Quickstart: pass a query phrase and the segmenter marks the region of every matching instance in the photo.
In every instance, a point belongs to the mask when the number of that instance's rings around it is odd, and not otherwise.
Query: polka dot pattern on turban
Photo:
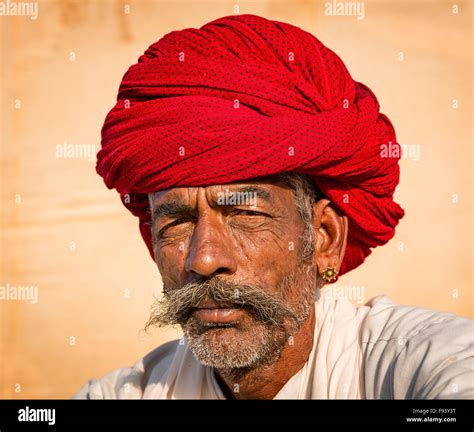
[[[340,58],[312,35],[294,26],[251,15],[237,15],[218,19],[199,28],[171,32],[152,45],[126,73],[120,86],[117,102],[106,118],[102,131],[102,149],[98,152],[97,170],[109,188],[114,188],[119,192],[126,207],[139,218],[140,231],[152,255],[148,193],[175,187],[221,184],[290,172],[306,174],[349,220],[348,241],[340,275],[362,263],[373,247],[386,243],[394,234],[394,229],[404,212],[392,197],[399,180],[398,151],[394,129],[386,116],[380,113],[378,101],[368,87],[353,80]],[[383,157],[382,146],[386,146],[394,156]]]

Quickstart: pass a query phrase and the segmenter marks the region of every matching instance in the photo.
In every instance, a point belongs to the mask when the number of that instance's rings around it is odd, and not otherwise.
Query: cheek
[[[245,238],[239,237],[237,244],[240,256],[241,268],[242,278],[250,283],[254,282],[270,289],[278,284],[287,275],[293,272],[298,265],[298,246],[297,242],[299,237],[290,233],[285,233],[277,235],[265,236],[255,233],[251,237]]]
[[[163,280],[166,281],[166,285],[174,285],[178,286],[180,282],[180,276],[184,270],[185,255],[182,249],[179,245],[169,245],[161,247],[156,246],[155,255],[158,268]]]
[[[251,261],[258,260],[273,265],[283,265],[287,262],[291,264],[297,257],[297,253],[301,243],[301,239],[303,232],[302,228],[293,226],[289,223],[284,223],[280,222],[273,225],[269,225],[253,232],[233,232],[233,236],[235,243]]]

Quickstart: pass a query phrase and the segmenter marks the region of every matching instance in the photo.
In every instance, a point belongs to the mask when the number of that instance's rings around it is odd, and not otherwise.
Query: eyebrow
[[[171,202],[166,202],[153,207],[152,212],[152,221],[159,217],[174,217],[194,211],[194,208],[185,203],[177,201],[169,201]],[[262,200],[269,204],[273,205],[274,201],[271,193],[265,189],[261,187],[253,185],[249,185],[225,190],[231,193],[250,193],[255,194],[258,200]]]
[[[193,210],[192,207],[184,203],[176,201],[171,201],[171,202],[160,204],[156,206],[152,209],[152,220],[156,220],[156,218],[161,217],[171,217],[179,215],[184,214]]]

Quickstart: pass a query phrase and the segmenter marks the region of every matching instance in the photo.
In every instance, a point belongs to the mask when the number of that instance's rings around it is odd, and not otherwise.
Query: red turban
[[[114,188],[121,194],[123,203],[140,221],[140,231],[152,255],[148,193],[175,187],[202,186],[240,181],[289,172],[306,174],[349,220],[348,242],[340,274],[357,267],[371,252],[370,248],[386,243],[394,234],[394,228],[405,212],[393,199],[393,193],[399,181],[398,153],[393,157],[382,157],[381,146],[399,151],[393,127],[387,117],[380,113],[376,97],[366,86],[353,80],[340,58],[312,35],[294,26],[251,15],[223,17],[200,28],[171,32],[152,45],[126,73],[120,85],[117,103],[107,116],[102,131],[102,148],[98,154],[97,170],[109,188]]]

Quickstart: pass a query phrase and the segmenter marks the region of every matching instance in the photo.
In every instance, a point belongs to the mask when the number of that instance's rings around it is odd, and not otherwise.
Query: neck
[[[296,374],[304,365],[308,359],[312,348],[314,335],[315,321],[315,312],[313,308],[309,317],[303,324],[297,333],[293,335],[292,343],[287,343],[283,349],[278,359],[269,365],[265,365],[251,370],[235,373],[231,373],[219,370],[215,375],[223,391],[227,398],[246,399],[273,399],[292,376]]]

